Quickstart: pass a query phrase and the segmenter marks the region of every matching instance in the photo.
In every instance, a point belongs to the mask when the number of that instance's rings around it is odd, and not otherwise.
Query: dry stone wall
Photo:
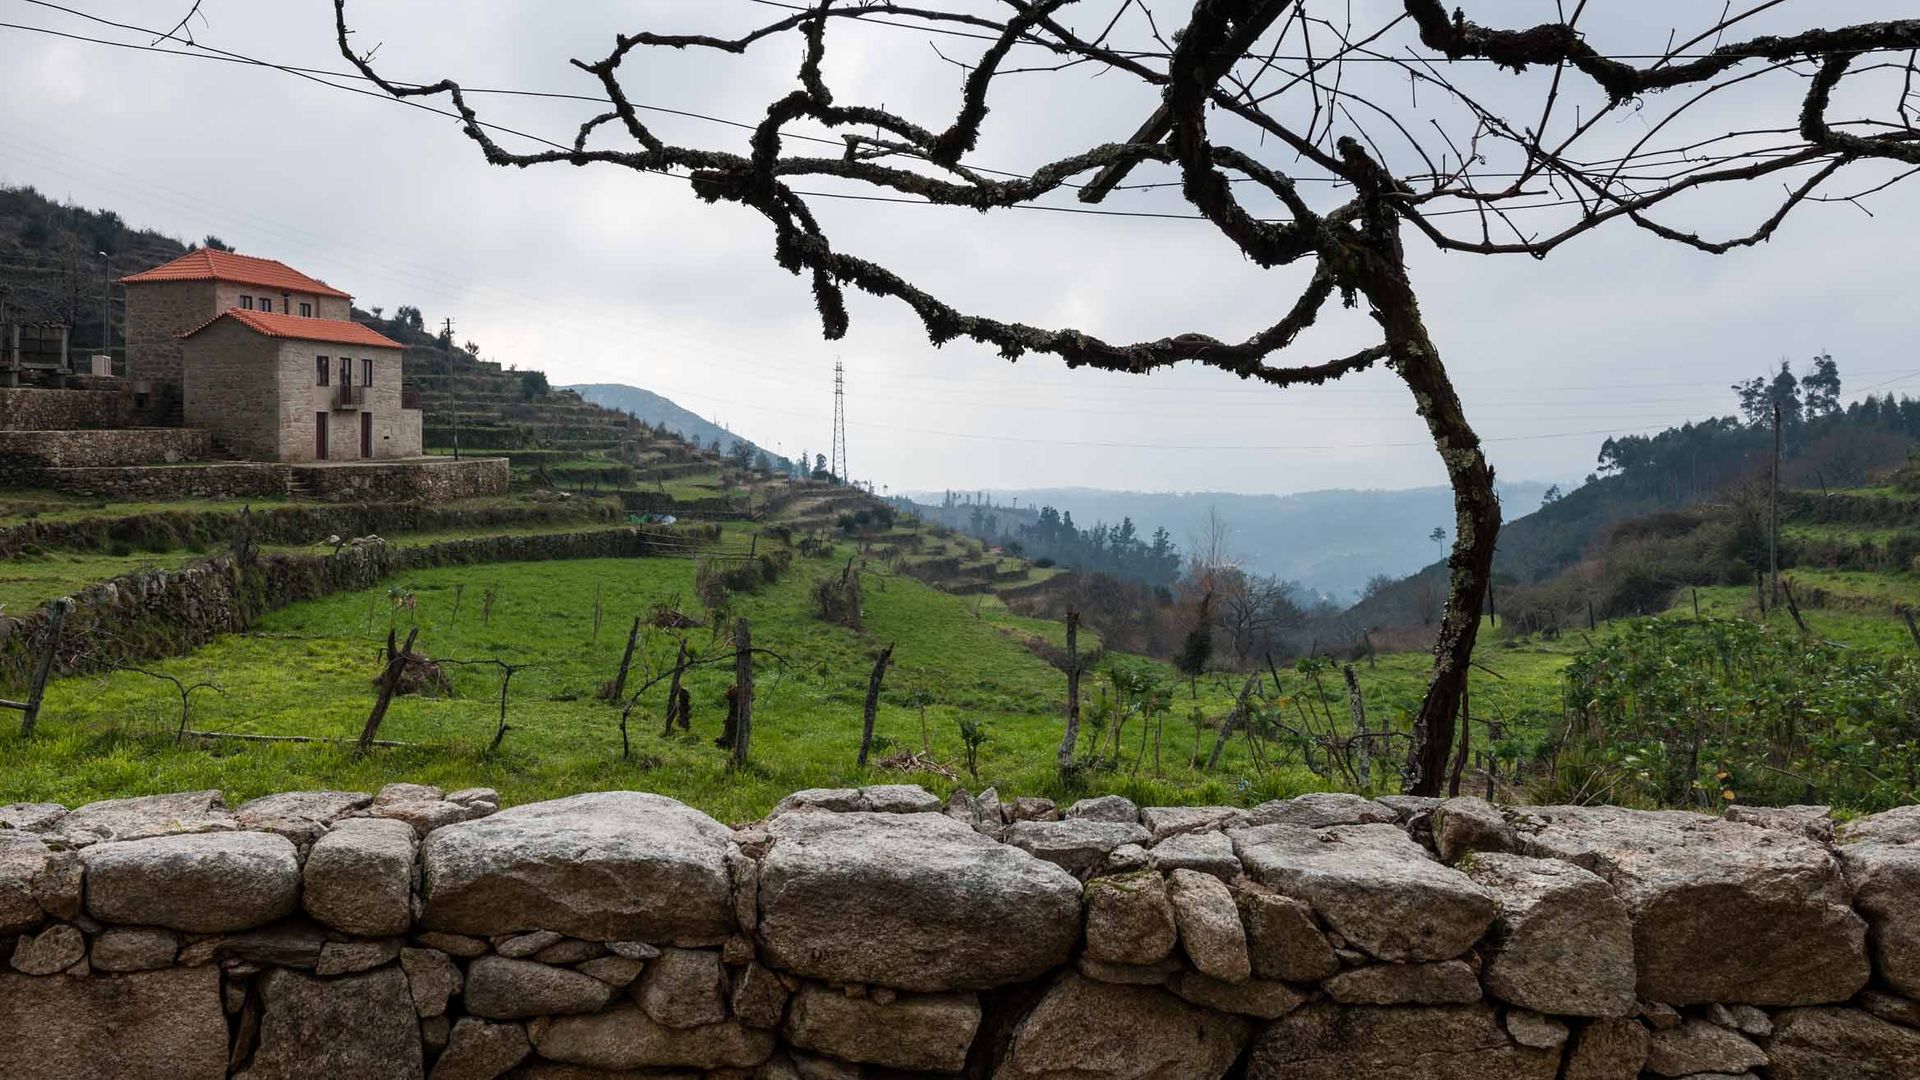
[[[0,431],[97,429],[125,427],[131,420],[132,400],[130,391],[115,380],[112,389],[70,389],[0,388]]]
[[[261,615],[292,603],[370,587],[394,573],[445,566],[559,559],[647,557],[716,535],[709,526],[620,526],[572,532],[499,535],[403,546],[380,543],[347,546],[330,555],[266,553],[243,565],[228,555],[214,556],[177,569],[145,570],[93,584],[67,598],[71,605],[55,655],[55,671],[67,674],[188,652],[224,634],[244,631]],[[0,678],[23,676],[33,661],[49,615],[45,608],[21,616],[0,613]]]
[[[293,465],[293,474],[316,499],[343,502],[412,500],[439,502],[484,495],[506,494],[509,483],[509,464],[506,458],[428,458],[399,462],[359,462],[348,467],[321,465]]]
[[[298,791],[227,807],[213,790],[64,807],[0,806],[0,1076],[20,1080],[229,1077],[832,1080],[954,1075],[996,1080],[1628,1080],[1640,1077],[1901,1080],[1920,1076],[1920,806],[1889,811],[1837,831],[1822,807],[1733,812],[1725,818],[1587,807],[1499,808],[1480,801],[1314,795],[1250,807],[1141,808],[1113,795],[1069,806],[894,786],[797,792],[764,821],[731,828],[667,797],[623,790],[500,809],[492,792],[393,784],[377,794]]]
[[[211,449],[208,435],[204,430],[181,428],[125,428],[102,430],[0,430],[0,455],[7,457],[11,468],[36,467],[43,469],[112,467],[195,461],[206,457]]]

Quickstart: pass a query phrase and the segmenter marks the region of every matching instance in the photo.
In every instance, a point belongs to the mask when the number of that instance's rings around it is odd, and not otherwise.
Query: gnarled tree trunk
[[[1407,794],[1438,796],[1443,791],[1461,700],[1491,576],[1493,558],[1501,517],[1491,468],[1422,319],[1396,235],[1375,236],[1377,247],[1356,260],[1355,283],[1372,305],[1390,352],[1390,363],[1414,395],[1416,410],[1426,423],[1452,487],[1456,532],[1448,561],[1447,599],[1434,648],[1434,664],[1427,691],[1414,720],[1404,788]]]

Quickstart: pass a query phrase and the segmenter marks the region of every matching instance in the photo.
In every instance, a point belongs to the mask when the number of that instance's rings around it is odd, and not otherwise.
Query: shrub
[[[1597,775],[1594,796],[1617,802],[1705,808],[1733,801],[1767,804],[1826,802],[1861,809],[1877,809],[1907,801],[1920,771],[1920,661],[1908,656],[1885,662],[1835,644],[1743,620],[1634,619],[1569,665],[1566,675],[1567,738],[1557,752],[1562,774]]]

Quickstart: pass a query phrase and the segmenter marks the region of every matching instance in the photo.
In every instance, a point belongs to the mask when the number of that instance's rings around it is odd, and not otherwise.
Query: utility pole
[[[443,342],[443,357],[447,371],[449,406],[453,421],[453,456],[456,461],[460,460],[459,415],[455,378],[452,370],[451,357],[453,334],[453,320],[448,316],[444,321]]]
[[[1779,402],[1775,401],[1771,409],[1772,425],[1772,451],[1769,508],[1770,521],[1768,547],[1769,569],[1769,605],[1777,603],[1779,582],[1778,549],[1779,524],[1778,507],[1782,411]]]
[[[112,337],[111,324],[111,284],[110,257],[105,251],[96,251],[102,260],[103,288],[101,315],[102,327],[101,352],[109,357],[109,370],[111,371]]]
[[[843,364],[836,359],[834,382],[834,411],[832,447],[832,458],[829,472],[841,483],[848,483],[844,401],[844,383]]]

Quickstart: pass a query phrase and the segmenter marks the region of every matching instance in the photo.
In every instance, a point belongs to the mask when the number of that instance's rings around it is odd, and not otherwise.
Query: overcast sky
[[[354,293],[361,306],[415,304],[496,359],[546,370],[554,382],[625,382],[652,389],[785,453],[828,450],[833,363],[845,360],[851,473],[895,489],[1063,486],[1282,493],[1328,487],[1413,487],[1445,482],[1404,389],[1384,370],[1319,389],[1275,391],[1197,368],[1138,378],[1070,370],[1044,356],[1011,365],[967,342],[934,349],[903,305],[855,295],[848,338],[822,341],[807,285],[773,265],[771,231],[750,210],[695,201],[684,181],[608,167],[490,168],[447,118],[274,71],[0,29],[0,177],[189,240],[212,232],[243,252],[278,258]],[[1602,437],[1731,412],[1730,381],[1830,350],[1852,391],[1920,386],[1912,284],[1920,279],[1920,183],[1874,196],[1870,215],[1846,203],[1805,207],[1761,248],[1714,258],[1628,229],[1601,230],[1544,260],[1439,253],[1410,240],[1415,281],[1433,334],[1502,478],[1570,482],[1588,473]],[[1128,339],[1197,330],[1235,339],[1275,320],[1296,295],[1301,270],[1258,271],[1204,222],[1015,210],[989,216],[917,206],[823,200],[817,208],[837,246],[879,259],[969,311]],[[605,54],[616,31],[737,33],[780,12],[748,0],[359,2],[349,12],[390,77],[591,95],[597,85],[566,62]],[[1146,88],[1080,70],[1004,81],[974,162],[1014,170],[1129,132],[1155,103]],[[792,82],[798,43],[788,37],[743,55],[639,53],[629,64],[628,94],[639,103],[752,123]],[[937,129],[949,122],[962,74],[917,33],[880,27],[835,32],[826,74],[843,101],[883,102]],[[283,64],[340,70],[327,0],[205,0],[191,28],[197,42]],[[592,103],[491,95],[476,99],[494,122],[566,141]],[[1598,3],[1586,29],[1607,49],[1644,53],[1664,46],[1668,25],[1636,23],[1636,3]],[[0,0],[0,21],[147,45],[154,39],[23,0]],[[1287,358],[1314,362],[1373,343],[1364,318],[1335,313]],[[72,0],[86,13],[163,31],[189,7],[187,0]],[[651,112],[666,138],[745,152],[744,130]],[[1811,10],[1824,22],[1895,15],[1888,3],[1801,3],[1752,29],[1791,28]],[[1792,124],[1794,100],[1762,93],[1711,119],[1722,127]],[[1506,76],[1486,83],[1488,98],[1538,110],[1538,83]],[[1530,23],[1552,6],[1509,0],[1474,10],[1487,23]],[[1185,212],[1169,191],[1126,191],[1107,208]],[[1706,206],[1684,224],[1733,225],[1750,206]],[[952,58],[978,53],[978,41],[940,41]],[[1674,6],[1704,19],[1722,7],[1702,0]],[[1616,138],[1643,130],[1624,118]]]

